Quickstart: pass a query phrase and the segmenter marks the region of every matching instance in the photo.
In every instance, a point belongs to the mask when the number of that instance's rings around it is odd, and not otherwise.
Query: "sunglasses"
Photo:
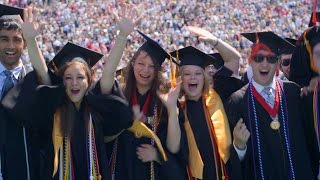
[[[253,59],[256,63],[260,63],[264,61],[264,59],[266,59],[268,63],[273,64],[274,64],[278,61],[278,57],[276,56],[265,56],[259,55],[255,55],[254,54]]]
[[[283,59],[281,63],[282,66],[289,66],[291,62],[291,59]]]

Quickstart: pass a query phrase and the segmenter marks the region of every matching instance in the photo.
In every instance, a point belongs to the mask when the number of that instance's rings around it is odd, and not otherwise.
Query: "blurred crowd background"
[[[242,54],[241,65],[241,71],[244,71],[247,65],[247,58],[250,51],[250,42],[239,34],[243,32],[247,32],[271,30],[282,37],[297,38],[308,26],[312,9],[312,0],[307,0],[196,0],[132,0],[131,2],[136,5],[140,13],[145,15],[137,28],[159,42],[168,52],[185,46],[192,45],[207,53],[212,53],[215,49],[199,41],[197,37],[187,31],[186,26],[191,25],[202,27],[208,30],[221,39],[236,48]],[[51,60],[55,54],[68,40],[91,49],[101,52],[106,55],[112,47],[117,31],[116,23],[112,13],[119,9],[120,0],[17,0],[0,0],[0,3],[22,7],[32,4],[40,10],[38,21],[41,24],[39,42],[40,46],[47,61]],[[135,32],[129,37],[125,54],[119,66],[123,67],[132,57],[134,53],[142,44],[144,40],[139,34]],[[24,63],[28,66],[28,56],[24,54],[23,59]],[[102,61],[95,67],[98,69],[102,67]],[[169,64],[165,63],[162,65],[166,70]]]

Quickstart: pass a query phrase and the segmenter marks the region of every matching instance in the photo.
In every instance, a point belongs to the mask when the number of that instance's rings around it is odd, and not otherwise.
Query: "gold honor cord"
[[[129,131],[133,133],[134,133],[137,138],[141,137],[152,138],[155,142],[159,151],[161,154],[164,161],[167,161],[167,157],[160,140],[157,135],[142,122],[138,120],[134,120],[134,121],[131,127],[127,129]]]

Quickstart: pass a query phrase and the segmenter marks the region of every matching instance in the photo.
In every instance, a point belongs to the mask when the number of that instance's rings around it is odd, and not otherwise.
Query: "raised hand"
[[[121,3],[121,9],[118,11],[114,11],[113,13],[117,23],[119,30],[120,30],[119,35],[127,37],[134,29],[134,28],[140,21],[142,17],[143,16],[139,16],[138,13],[137,9],[134,4],[130,3]]]
[[[194,26],[188,26],[187,29],[192,33],[197,34],[195,35],[199,36],[199,40],[205,41],[206,42],[213,43],[217,41],[218,39],[218,38],[208,31],[202,28]]]
[[[234,144],[238,149],[243,150],[245,149],[246,145],[247,142],[250,136],[250,132],[248,130],[244,122],[243,123],[243,119],[240,119],[237,123],[233,131],[234,140]]]
[[[141,146],[137,148],[137,152],[136,152],[138,157],[142,162],[146,162],[155,161],[159,162],[159,156],[157,151],[156,148],[149,144],[141,144]]]
[[[39,23],[35,22],[36,18],[37,20],[38,10],[32,7],[28,7],[24,9],[24,20],[21,25],[22,31],[23,31],[23,35],[25,39],[31,39],[36,37],[39,35],[38,31],[39,27]]]
[[[176,80],[177,82],[176,87],[171,87],[171,88],[168,93],[164,94],[158,91],[157,94],[159,98],[166,107],[168,110],[169,113],[172,110],[176,110],[177,101],[179,97],[180,92],[182,83],[181,78],[182,77],[178,77]]]

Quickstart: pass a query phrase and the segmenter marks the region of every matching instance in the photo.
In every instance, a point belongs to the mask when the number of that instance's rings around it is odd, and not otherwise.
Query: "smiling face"
[[[193,100],[197,100],[201,97],[204,86],[205,78],[204,71],[201,67],[193,65],[186,65],[182,67],[182,82],[183,88],[186,94],[187,98],[188,99]]]
[[[17,66],[18,66],[19,62],[19,60],[25,47],[25,44],[20,30],[4,30],[4,29],[0,31],[0,60],[2,64],[2,65],[6,67],[6,69],[12,69]]]
[[[90,83],[89,77],[87,72],[85,68],[85,65],[80,62],[74,62],[69,65],[65,70],[63,74],[63,81],[66,88],[66,93],[69,98],[75,105],[78,109],[79,109],[81,102],[89,87]]]
[[[281,70],[284,74],[287,79],[289,79],[290,71],[290,66],[292,55],[293,54],[283,54],[282,56],[281,54],[280,64],[280,68]]]
[[[267,85],[271,84],[272,81],[275,74],[275,71],[278,65],[278,62],[272,63],[268,62],[267,59],[269,57],[274,57],[275,55],[275,54],[269,51],[264,50],[260,50],[254,55],[256,56],[260,56],[264,57],[262,62],[256,62],[253,58],[250,62],[251,68],[252,66],[253,77],[254,81],[263,86],[267,86]]]
[[[133,69],[137,87],[146,87],[150,88],[152,85],[152,81],[154,80],[155,76],[155,65],[148,53],[144,51],[141,51],[133,63]]]

